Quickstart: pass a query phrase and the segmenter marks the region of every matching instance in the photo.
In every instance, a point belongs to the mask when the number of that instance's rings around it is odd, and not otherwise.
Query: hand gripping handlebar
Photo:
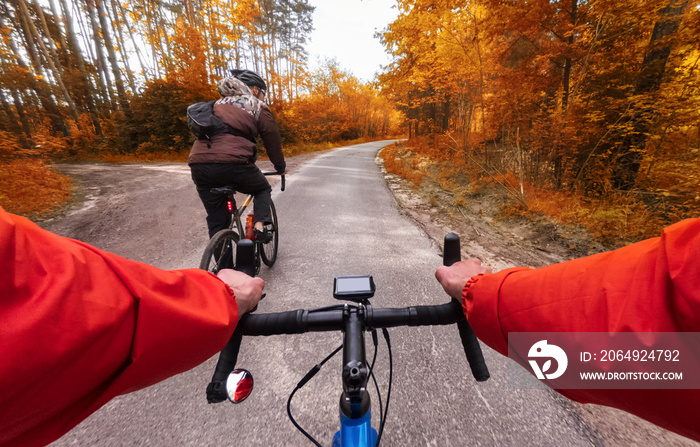
[[[490,376],[478,341],[466,319],[459,301],[454,299],[445,304],[439,305],[414,306],[403,308],[374,308],[369,304],[337,306],[318,310],[305,310],[301,309],[283,312],[259,314],[246,314],[241,317],[234,333],[225,348],[221,351],[211,383],[207,386],[207,399],[209,403],[218,403],[227,399],[225,384],[227,377],[234,368],[236,363],[242,336],[263,336],[328,331],[342,331],[348,312],[357,314],[366,329],[405,326],[444,325],[457,323],[464,350],[473,375],[477,381],[486,381]],[[444,264],[449,265],[460,260],[459,236],[451,234],[445,237]],[[237,250],[236,266],[242,271],[251,270],[245,266],[249,263],[244,257],[249,250],[241,249],[240,244],[251,243],[242,239]]]
[[[286,180],[286,176],[284,173],[274,172],[263,172],[263,175],[267,176],[280,175],[281,177],[281,191],[285,191]]]

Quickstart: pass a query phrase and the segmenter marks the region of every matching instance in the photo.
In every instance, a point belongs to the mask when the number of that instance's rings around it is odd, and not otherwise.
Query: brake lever
[[[251,313],[255,312],[258,308],[258,307],[257,303],[252,309],[247,312],[247,313]],[[262,293],[260,300],[261,300],[266,297],[266,293]]]

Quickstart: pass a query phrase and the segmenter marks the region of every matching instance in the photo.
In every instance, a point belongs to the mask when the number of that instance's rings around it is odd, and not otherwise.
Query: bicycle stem
[[[366,389],[369,377],[365,357],[364,326],[364,305],[352,308],[346,304],[343,310],[343,328],[344,334],[342,378],[343,390],[340,401],[340,408],[344,415],[353,419],[358,419],[369,411],[370,405],[369,395]]]

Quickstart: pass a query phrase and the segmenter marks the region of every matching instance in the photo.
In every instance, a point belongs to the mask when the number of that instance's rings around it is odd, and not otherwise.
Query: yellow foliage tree
[[[206,63],[207,64],[206,43],[198,29],[193,26],[188,24],[184,18],[179,18],[176,27],[176,31],[172,39],[173,63],[170,65],[171,69],[167,76],[168,79],[177,84],[194,93],[205,95],[211,92],[211,83],[208,75]]]

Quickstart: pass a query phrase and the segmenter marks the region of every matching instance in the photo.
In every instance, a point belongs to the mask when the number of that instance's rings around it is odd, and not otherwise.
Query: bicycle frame
[[[241,240],[245,234],[245,229],[242,223],[241,217],[254,198],[254,194],[248,194],[244,200],[241,206],[237,207],[235,196],[236,191],[234,190],[228,193],[227,202],[228,210],[231,212],[232,218],[231,222],[228,227],[229,229],[234,230],[234,225],[236,225],[236,229],[241,237]],[[285,174],[281,174],[274,172],[263,172],[263,175],[268,176],[277,175],[281,175],[281,190],[285,191]]]
[[[245,235],[245,229],[242,225],[241,217],[247,208],[250,204],[254,197],[251,193],[245,199],[240,207],[236,207],[235,191],[230,194],[227,200],[227,204],[228,208],[231,213],[232,217],[231,222],[228,227],[229,229],[237,231],[240,237]],[[236,228],[234,230],[234,224]]]
[[[224,196],[227,202],[227,209],[231,216],[231,220],[227,228],[220,230],[210,238],[200,263],[200,268],[216,273],[221,266],[228,267],[227,257],[232,254],[235,258],[235,244],[247,236],[245,228],[242,224],[242,219],[247,208],[255,197],[251,194],[247,196],[240,207],[236,206],[236,192],[232,185],[210,189],[212,193],[220,194]],[[270,268],[274,264],[277,256],[279,235],[276,210],[271,200],[270,205],[271,218],[270,227],[272,238],[269,242],[255,241],[252,247],[254,265],[246,273],[254,276],[259,272],[262,262]],[[264,175],[281,175],[281,191],[285,190],[285,175],[272,172],[263,172]],[[220,264],[221,259],[225,261]]]
[[[334,436],[332,444],[333,447],[375,447],[378,438],[377,431],[371,425],[371,413],[369,410],[364,417],[357,419],[348,418],[341,411],[340,416],[341,429]]]

